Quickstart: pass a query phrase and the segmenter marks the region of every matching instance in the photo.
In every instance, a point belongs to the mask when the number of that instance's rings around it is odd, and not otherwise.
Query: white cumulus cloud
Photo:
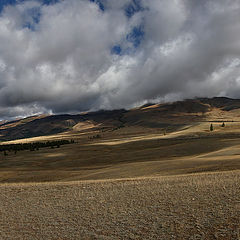
[[[136,1],[128,0],[102,0],[104,11],[100,9],[98,4],[87,0],[64,0],[51,5],[44,5],[37,1],[26,1],[18,4],[4,7],[0,17],[0,118],[4,118],[28,115],[43,112],[59,113],[64,112],[77,112],[89,110],[120,108],[127,108],[146,101],[163,100],[171,100],[199,96],[216,96],[223,95],[231,97],[240,97],[239,63],[240,55],[240,0],[206,0],[202,1],[186,0],[139,0],[137,10],[130,15],[126,15],[126,8],[130,6],[136,7]],[[112,50],[114,46],[119,48],[119,55]]]

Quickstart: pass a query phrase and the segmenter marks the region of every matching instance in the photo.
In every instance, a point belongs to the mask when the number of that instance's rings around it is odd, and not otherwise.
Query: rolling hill
[[[125,110],[104,110],[75,115],[63,114],[65,115],[55,115],[47,116],[43,115],[30,117],[0,124],[0,140],[2,141],[20,139],[42,136],[60,134],[58,133],[70,132],[74,133],[79,132],[86,132],[86,129],[90,130],[90,124],[92,130],[105,131],[110,131],[126,127],[135,127],[151,129],[163,129],[168,128],[169,131],[174,131],[194,122],[205,121],[231,121],[237,117],[237,110],[240,109],[240,100],[221,97],[216,97],[211,99],[207,98],[201,98],[170,103],[158,104],[148,104],[135,109]]]
[[[74,141],[74,143],[55,148],[54,146],[45,148],[37,147],[30,147],[30,150],[4,152],[0,153],[0,182],[22,182],[63,181],[120,178],[159,175],[172,175],[207,172],[212,171],[226,171],[240,169],[239,153],[240,139],[240,100],[225,98],[201,98],[170,103],[145,105],[134,109],[91,112],[77,115],[68,115],[36,116],[5,123],[0,126],[1,145],[56,141],[64,139]],[[211,123],[214,130],[210,131]]]

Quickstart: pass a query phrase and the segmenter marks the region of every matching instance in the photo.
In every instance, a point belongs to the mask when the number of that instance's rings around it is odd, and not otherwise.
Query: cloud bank
[[[127,108],[150,101],[169,101],[198,96],[202,97],[225,96],[240,98],[240,0],[205,0],[201,1],[189,0],[104,0],[100,1],[78,0],[64,0],[48,5],[44,4],[39,1],[25,1],[12,5],[8,5],[3,8],[0,17],[0,119],[47,112],[60,113],[102,109]]]

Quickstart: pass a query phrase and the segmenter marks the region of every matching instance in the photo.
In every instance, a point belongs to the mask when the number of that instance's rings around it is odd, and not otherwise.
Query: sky
[[[240,0],[122,0],[0,0],[0,119],[8,119],[44,113],[56,114],[67,113],[77,113],[85,111],[95,111],[101,109],[109,109],[130,108],[150,102],[163,102],[180,100],[188,98],[203,97],[225,96],[235,98],[240,98]]]

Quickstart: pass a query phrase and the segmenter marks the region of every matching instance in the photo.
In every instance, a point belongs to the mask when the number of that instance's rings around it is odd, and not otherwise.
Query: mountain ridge
[[[111,131],[128,126],[139,126],[145,128],[153,128],[162,129],[168,126],[173,128],[182,127],[190,122],[209,120],[208,115],[215,110],[219,111],[223,115],[235,110],[240,109],[240,99],[235,99],[224,97],[215,97],[213,98],[198,98],[166,103],[162,103],[146,104],[137,108],[127,110],[123,109],[107,110],[102,110],[73,115],[69,114],[28,116],[29,117],[0,124],[0,140],[4,141],[18,139],[56,134],[62,133],[70,131],[75,131],[74,126],[80,123],[92,123],[92,130]],[[82,130],[78,128],[79,132]]]

